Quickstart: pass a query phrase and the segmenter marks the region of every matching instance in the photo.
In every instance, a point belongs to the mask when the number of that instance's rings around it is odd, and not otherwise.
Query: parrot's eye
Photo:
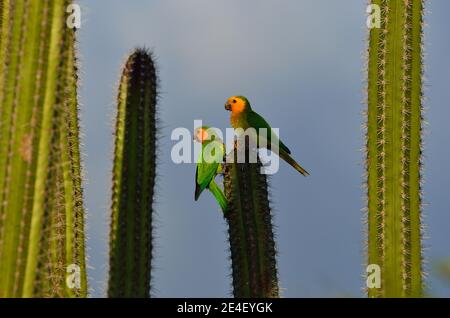
[[[234,99],[231,101],[234,103],[238,102]]]

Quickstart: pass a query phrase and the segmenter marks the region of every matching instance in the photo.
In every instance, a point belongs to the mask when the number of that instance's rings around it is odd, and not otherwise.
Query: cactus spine
[[[67,0],[2,0],[0,4],[1,13],[0,60],[0,257],[0,297],[85,297],[87,293],[84,241],[84,211],[82,199],[79,141],[76,62],[75,55],[75,32],[66,26],[66,8],[72,2]]]
[[[152,249],[152,220],[156,162],[156,114],[157,92],[157,78],[154,63],[150,54],[146,50],[138,49],[132,53],[128,59],[124,68],[119,87],[117,116],[116,123],[112,197],[112,214],[110,234],[110,267],[108,297],[148,297],[150,289]]]
[[[381,10],[381,27],[370,29],[368,56],[368,115],[367,148],[368,196],[368,263],[380,265],[381,272],[381,288],[368,288],[368,297],[419,297],[423,295],[421,241],[421,191],[420,187],[422,112],[422,48],[423,0],[373,0],[371,4],[378,5]]]
[[[224,188],[229,208],[225,217],[227,221],[232,264],[233,288],[234,296],[238,298],[260,298],[279,297],[275,245],[272,227],[271,213],[268,196],[268,186],[266,175],[260,173],[261,166],[260,162],[256,163],[236,163],[238,151],[234,151],[234,162],[224,164]]]

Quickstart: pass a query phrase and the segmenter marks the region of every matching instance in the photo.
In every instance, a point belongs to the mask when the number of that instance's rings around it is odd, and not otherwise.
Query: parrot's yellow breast
[[[245,117],[242,113],[233,113],[232,112],[230,121],[233,128],[241,128],[246,129],[247,123]]]

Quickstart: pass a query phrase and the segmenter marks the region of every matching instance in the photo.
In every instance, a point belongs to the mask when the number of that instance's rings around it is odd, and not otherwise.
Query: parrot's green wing
[[[262,128],[266,128],[268,136],[267,137],[267,144],[269,145],[278,141],[278,136],[276,140],[271,141],[271,134],[272,130],[271,126],[267,123],[265,119],[254,111],[250,111],[247,115],[247,121],[250,127],[252,127],[256,129],[258,134],[259,132],[258,130]],[[279,148],[285,151],[286,153],[291,154],[291,152],[287,146],[280,140],[279,141]],[[273,135],[276,136],[275,132]]]
[[[209,162],[210,160],[205,156],[207,156],[204,152],[205,147],[210,143],[206,143],[208,144],[202,145],[202,152],[200,155],[200,159],[197,164],[196,177],[196,181],[195,200],[198,200],[198,198],[204,189],[206,189],[210,183],[215,177],[220,166],[219,162]],[[224,152],[223,147],[218,147],[214,149],[220,149],[220,153],[217,155],[223,158],[223,154]]]
[[[196,181],[195,200],[198,200],[199,197],[202,192],[207,188],[209,184],[214,178],[216,174],[217,168],[217,164],[203,163],[198,162],[197,166],[196,177]]]

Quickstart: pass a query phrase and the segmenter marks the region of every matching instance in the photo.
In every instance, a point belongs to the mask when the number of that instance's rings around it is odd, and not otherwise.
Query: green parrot
[[[225,105],[225,109],[231,112],[231,124],[233,128],[241,128],[245,130],[249,128],[254,128],[258,135],[258,147],[261,136],[259,134],[259,129],[263,128],[267,129],[268,137],[264,136],[267,145],[270,147],[270,145],[278,143],[279,145],[279,156],[304,176],[310,175],[309,173],[296,162],[291,156],[291,152],[287,146],[280,140],[276,136],[276,140],[270,140],[272,129],[271,127],[262,116],[253,111],[247,98],[243,96],[232,96],[227,101]]]
[[[225,153],[225,146],[212,127],[203,126],[196,129],[194,133],[194,140],[202,144],[202,150],[200,154],[196,169],[196,175],[195,179],[196,183],[195,194],[195,201],[197,201],[201,193],[207,188],[213,195],[225,214],[227,210],[227,201],[221,188],[215,182],[215,177],[222,172],[222,167],[221,163]]]

